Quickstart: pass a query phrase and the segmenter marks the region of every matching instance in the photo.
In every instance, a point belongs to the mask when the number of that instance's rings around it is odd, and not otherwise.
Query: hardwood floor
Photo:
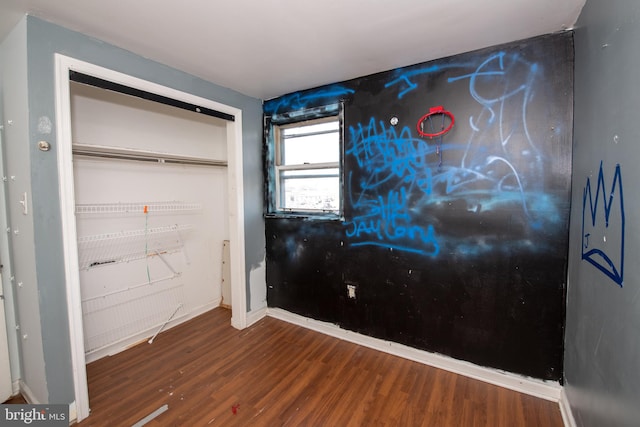
[[[27,404],[27,403],[23,396],[19,394],[17,395],[12,397],[8,400],[2,403],[5,404]]]
[[[563,426],[558,404],[508,390],[353,344],[271,318],[266,318],[241,332],[230,327],[230,311],[218,308],[161,334],[150,344],[144,342],[122,353],[93,362],[87,366],[89,385],[91,416],[77,426],[130,426],[167,404],[167,410],[149,422],[147,426],[459,426],[543,426],[548,427]]]

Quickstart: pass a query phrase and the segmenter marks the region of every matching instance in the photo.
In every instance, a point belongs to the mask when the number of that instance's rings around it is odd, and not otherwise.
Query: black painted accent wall
[[[411,66],[296,93],[265,102],[264,111],[267,118],[286,117],[304,109],[344,102],[344,217],[339,220],[266,215],[267,304],[318,320],[331,322],[349,330],[482,365],[542,379],[561,380],[562,366],[570,193],[573,105],[573,33],[562,32]],[[420,118],[439,105],[455,117],[455,126],[440,138],[421,137],[416,126]],[[356,299],[348,298],[347,285],[356,286]],[[271,136],[265,128],[266,145]]]

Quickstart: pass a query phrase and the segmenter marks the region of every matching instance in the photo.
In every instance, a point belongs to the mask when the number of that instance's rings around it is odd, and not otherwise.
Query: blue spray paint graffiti
[[[375,189],[388,181],[397,180],[403,185],[409,185],[408,191],[412,191],[417,188],[426,193],[431,194],[431,173],[427,156],[435,152],[434,148],[429,146],[425,140],[413,137],[409,128],[405,126],[398,133],[395,127],[387,127],[383,121],[376,122],[373,117],[365,128],[359,123],[357,130],[350,126],[349,133],[349,139],[350,143],[345,154],[354,156],[359,167],[365,169],[368,174],[367,180],[360,183],[361,188],[366,191]],[[354,204],[360,204],[364,195]]]
[[[407,206],[407,198],[406,191],[403,186],[400,192],[390,191],[386,198],[380,197],[375,202],[371,204],[369,212],[365,215],[357,216],[347,224],[346,236],[350,238],[354,237],[365,239],[352,244],[353,246],[370,245],[375,245],[428,255],[438,255],[439,247],[432,224],[425,227],[412,224],[412,219]],[[406,242],[407,240],[416,246],[408,246],[399,242]]]
[[[507,55],[502,51],[487,58],[471,73],[449,78],[447,82],[452,83],[462,80],[469,80],[469,94],[481,107],[479,113],[469,117],[470,135],[460,163],[460,172],[456,178],[456,186],[460,187],[481,180],[494,190],[500,192],[505,191],[519,194],[521,206],[532,227],[539,228],[541,223],[532,216],[527,203],[527,199],[545,195],[539,177],[544,176],[544,156],[531,136],[527,122],[527,110],[533,95],[534,83],[540,75],[537,64],[527,62],[517,54]],[[497,133],[498,137],[494,144],[478,144],[478,141],[494,138]],[[518,76],[510,79],[510,75]]]
[[[434,151],[425,141],[412,137],[409,129],[405,126],[398,135],[394,127],[387,128],[383,122],[378,123],[372,118],[366,128],[360,125],[356,129],[350,127],[349,146],[345,154],[355,158],[359,167],[366,171],[366,178],[354,184],[352,172],[348,177],[346,190],[351,205],[358,214],[354,215],[353,219],[345,223],[347,237],[355,240],[352,245],[375,245],[428,255],[437,255],[440,249],[432,225],[422,226],[414,223],[408,204],[408,195],[415,191],[427,194],[431,194],[431,183],[430,170],[427,166],[427,156]],[[382,186],[393,187],[385,194],[379,194]]]
[[[353,218],[344,224],[352,244],[385,246],[430,255],[437,255],[442,245],[443,234],[436,238],[436,227],[424,219],[425,208],[446,202],[454,196],[466,203],[468,211],[476,212],[518,206],[531,229],[541,229],[544,222],[562,222],[556,201],[545,191],[543,183],[545,160],[544,152],[534,141],[527,123],[527,112],[534,93],[534,86],[542,75],[537,64],[528,62],[518,55],[500,52],[482,59],[474,65],[462,64],[435,65],[397,73],[384,88],[399,87],[398,99],[419,86],[417,76],[439,72],[446,68],[451,71],[464,70],[462,74],[450,76],[445,82],[452,85],[467,81],[471,105],[476,104],[480,109],[468,118],[468,125],[457,135],[469,134],[465,142],[456,141],[455,130],[446,136],[447,141],[441,148],[449,160],[441,168],[437,165],[434,146],[424,139],[414,137],[410,128],[406,126],[398,130],[373,117],[365,124],[349,125],[346,154],[354,157],[360,170],[355,176],[352,170],[347,177],[345,192],[354,210]],[[459,248],[468,247],[468,242],[458,242]],[[395,233],[398,226],[403,231]]]
[[[588,178],[583,193],[582,236],[582,259],[592,264],[621,287],[623,286],[624,260],[625,215],[624,208],[622,175],[620,165],[616,166],[608,199],[606,189],[602,162],[601,162],[594,196],[590,178]],[[609,233],[609,242],[607,242],[605,231]],[[602,198],[602,206],[598,205]]]
[[[340,85],[332,85],[318,90],[307,92],[297,92],[278,98],[274,100],[266,101],[263,108],[266,114],[275,114],[286,111],[293,111],[300,110],[320,104],[325,104],[328,102],[335,102],[339,101],[341,97],[354,93],[354,90]]]
[[[386,89],[397,85],[399,90],[397,97],[399,99],[403,98],[404,95],[418,88],[419,85],[412,80],[421,75],[434,73],[448,69],[466,68],[474,65],[472,64],[453,64],[441,65],[435,64],[424,68],[412,69],[407,71],[401,70],[396,71],[397,76],[391,81],[384,85]]]

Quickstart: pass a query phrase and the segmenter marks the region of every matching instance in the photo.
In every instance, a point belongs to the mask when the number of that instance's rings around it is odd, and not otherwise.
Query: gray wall
[[[49,398],[46,384],[37,278],[36,274],[34,244],[33,209],[25,216],[20,203],[26,193],[28,206],[31,206],[30,194],[31,180],[30,176],[29,131],[27,65],[27,23],[23,21],[12,30],[2,44],[2,102],[5,127],[3,131],[3,149],[4,173],[9,179],[4,183],[10,232],[6,234],[11,243],[14,265],[4,283],[5,291],[14,297],[12,302],[18,315],[19,330],[8,331],[10,335],[19,336],[20,350],[21,381],[29,387],[25,392],[33,399],[44,402]]]
[[[247,288],[247,302],[251,299],[249,277],[251,270],[264,261],[264,225],[262,217],[262,173],[261,166],[262,116],[261,101],[211,83],[83,35],[32,17],[27,17],[28,96],[29,104],[29,141],[31,181],[36,274],[40,311],[46,383],[49,403],[69,403],[74,400],[68,329],[60,211],[58,193],[58,176],[56,159],[54,77],[54,53],[59,53],[163,85],[239,108],[243,111],[243,148],[246,264]],[[51,142],[53,149],[48,154],[38,150],[36,144],[42,138]],[[54,126],[49,134],[40,124],[48,119]],[[24,366],[23,377],[29,374]]]
[[[640,268],[636,256],[640,248],[640,224],[639,193],[640,170],[637,166],[640,155],[638,119],[640,115],[640,86],[636,83],[640,57],[637,53],[640,42],[640,2],[633,0],[600,1],[588,0],[579,19],[575,35],[575,105],[573,178],[565,358],[566,391],[578,426],[637,426],[640,421],[640,285],[638,278]],[[598,183],[601,169],[603,179]],[[588,179],[590,191],[586,193]]]
[[[16,329],[16,303],[11,280],[13,273],[8,239],[0,239],[0,260],[2,267],[4,302],[7,332],[11,366],[11,379],[13,383],[20,378],[20,358],[18,336]],[[2,127],[0,131],[0,176],[7,176],[7,163],[4,158],[4,137],[6,124],[4,113],[4,97],[5,91],[3,85],[5,78],[6,68],[16,64],[8,58],[8,51],[11,37],[7,37],[7,43],[0,43],[0,123]],[[7,184],[0,186],[0,230],[6,230],[9,225],[7,219]],[[26,47],[26,25],[23,25],[24,45]],[[26,76],[23,72],[24,87],[26,91]],[[26,48],[21,50],[26,54]],[[26,71],[26,56],[24,66]],[[21,31],[16,27],[15,31]]]

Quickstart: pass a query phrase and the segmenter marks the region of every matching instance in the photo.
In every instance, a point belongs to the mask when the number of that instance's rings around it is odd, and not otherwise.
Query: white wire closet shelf
[[[195,212],[202,209],[202,205],[198,203],[191,203],[179,201],[159,201],[155,202],[143,202],[113,203],[83,204],[77,204],[75,210],[76,214],[120,214],[143,213],[152,213]]]
[[[78,238],[78,248],[79,268],[84,269],[132,261],[174,252],[180,251],[184,247],[182,235],[194,226],[186,224],[184,225],[175,225],[136,230],[129,230],[117,232],[86,236]]]

